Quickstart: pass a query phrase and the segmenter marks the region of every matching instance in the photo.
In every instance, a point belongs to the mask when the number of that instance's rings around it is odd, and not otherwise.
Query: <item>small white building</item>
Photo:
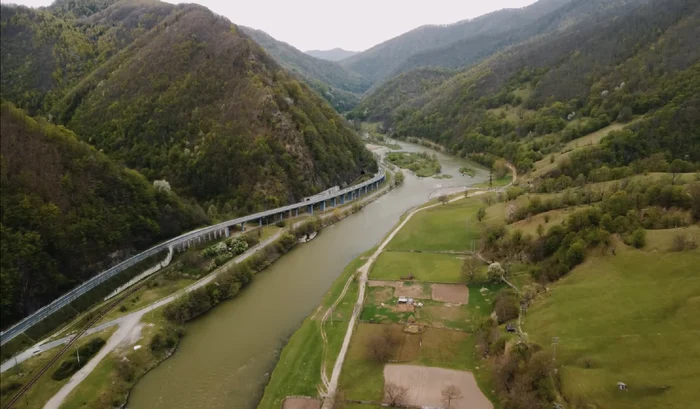
[[[403,296],[399,296],[401,297],[398,297],[398,301],[397,304],[408,304],[410,305],[414,303],[414,300],[411,298]]]

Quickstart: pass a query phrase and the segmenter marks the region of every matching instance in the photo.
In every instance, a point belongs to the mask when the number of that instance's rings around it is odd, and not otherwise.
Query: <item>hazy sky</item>
[[[190,2],[202,4],[218,14],[225,16],[235,23],[263,30],[277,39],[287,42],[304,51],[311,49],[328,49],[336,47],[361,51],[424,24],[447,24],[474,17],[503,8],[518,8],[535,2],[535,0],[387,0],[357,0],[340,2],[331,0],[195,0]],[[0,0],[4,3],[17,3],[35,7],[49,5],[53,0]],[[183,2],[176,0],[167,0],[172,3]]]

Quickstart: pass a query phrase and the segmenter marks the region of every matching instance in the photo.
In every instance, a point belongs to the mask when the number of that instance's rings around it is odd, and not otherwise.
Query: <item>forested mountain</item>
[[[293,202],[334,185],[346,185],[365,172],[376,172],[376,163],[359,138],[325,100],[288,73],[256,43],[231,22],[198,5],[174,5],[152,0],[99,1],[69,0],[39,10],[2,4],[0,42],[1,57],[0,96],[37,117],[36,121],[9,105],[2,105],[2,327],[15,321],[90,276],[133,252],[202,224]],[[153,183],[157,180],[168,191],[155,191]]]
[[[537,20],[571,1],[572,0],[542,0],[521,9],[505,9],[484,15],[475,19],[467,20],[445,26],[422,26],[378,45],[342,61],[342,65],[356,72],[375,83],[379,82],[399,73],[399,69],[405,64],[412,66],[408,61],[412,56],[427,51],[444,48],[456,42],[479,38],[477,45],[482,41],[493,43],[492,37],[497,37],[516,29],[521,28]],[[491,46],[483,49],[495,48]]]
[[[234,25],[204,8],[192,5],[174,5],[148,0],[112,2],[76,2],[81,18],[77,19],[63,7],[59,16],[51,13],[58,5],[39,10],[2,4],[2,98],[66,126],[110,156],[142,172],[149,180],[166,179],[180,195],[197,199],[213,216],[233,215],[284,204],[333,185],[351,182],[363,171],[373,171],[377,168],[370,154],[337,113],[305,85],[291,77],[251,39]]]
[[[279,41],[262,31],[246,27],[240,28],[259,44],[279,63],[289,71],[298,75],[307,82],[309,86],[315,90],[330,102],[332,106],[342,113],[355,107],[360,99],[359,95],[369,88],[370,83],[359,75],[345,68],[334,62],[312,56],[297,49],[289,44]]]
[[[199,206],[184,203],[175,193],[165,189],[158,189],[139,173],[116,164],[106,156],[78,139],[76,135],[63,127],[52,125],[41,119],[35,120],[10,104],[3,103],[0,112],[0,181],[2,185],[0,220],[1,269],[0,274],[0,319],[3,328],[88,278],[92,274],[152,244],[208,222],[207,216]]]
[[[509,46],[521,43],[536,36],[554,33],[572,26],[581,21],[593,21],[599,18],[609,18],[621,5],[628,4],[641,3],[646,0],[613,0],[606,2],[587,1],[583,2],[570,2],[555,9],[546,8],[549,4],[537,3],[531,7],[540,6],[535,10],[523,9],[521,13],[528,13],[528,21],[533,18],[537,18],[526,24],[518,25],[514,28],[498,33],[484,33],[458,41],[452,43],[444,47],[435,48],[411,55],[394,71],[393,75],[421,67],[432,66],[451,68],[466,68]]]
[[[331,61],[339,61],[350,57],[359,53],[360,52],[355,51],[351,51],[340,48],[336,48],[328,50],[312,50],[306,51],[306,54],[310,55],[314,57]]]
[[[391,114],[405,103],[409,102],[441,84],[458,72],[442,68],[435,68],[427,67],[413,70],[399,75],[384,82],[375,89],[369,92],[356,108],[348,114],[348,119],[361,119],[367,121],[382,121],[389,118]]]
[[[696,105],[688,100],[700,91],[700,46],[700,4],[696,1],[686,0],[619,2],[612,9],[608,0],[588,1],[587,7],[605,7],[608,12],[575,22],[567,29],[539,37],[508,49],[472,68],[461,72],[396,109],[391,108],[388,123],[397,134],[425,137],[442,143],[454,151],[477,158],[484,154],[504,156],[526,171],[547,153],[547,146],[558,141],[568,141],[616,121],[628,121],[636,115],[649,114],[664,106],[667,114],[690,115]],[[689,161],[699,161],[698,153],[679,142],[698,144],[700,137],[697,132],[686,133],[659,126],[653,129],[634,133],[636,142],[626,142],[649,148],[643,155],[626,155],[624,160],[616,160],[614,164],[620,166],[656,152],[682,158],[679,146],[683,146]],[[385,113],[387,109],[374,106],[366,111]],[[363,118],[364,111],[358,109],[353,114]]]

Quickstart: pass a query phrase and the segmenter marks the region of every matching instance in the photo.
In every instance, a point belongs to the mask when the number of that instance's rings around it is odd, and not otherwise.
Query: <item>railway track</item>
[[[95,324],[109,312],[132,294],[141,288],[145,283],[145,282],[140,285],[137,285],[126,291],[118,298],[103,308],[101,312],[76,334],[58,353],[40,370],[36,374],[27,384],[23,386],[17,394],[5,405],[4,409],[10,409],[23,396],[54,363],[60,359],[71,346],[75,344],[80,337],[90,328]]]

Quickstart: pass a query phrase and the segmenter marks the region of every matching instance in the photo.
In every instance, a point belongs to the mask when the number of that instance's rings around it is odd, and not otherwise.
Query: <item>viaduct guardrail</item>
[[[59,310],[105,281],[115,276],[121,272],[151,256],[167,249],[183,250],[195,243],[230,234],[230,227],[239,226],[243,229],[246,223],[258,220],[261,226],[264,220],[270,217],[283,219],[286,214],[291,218],[293,210],[297,216],[299,209],[309,208],[309,213],[313,213],[314,206],[318,205],[321,211],[325,210],[327,202],[331,201],[331,207],[341,205],[353,200],[363,194],[376,189],[381,182],[385,180],[385,171],[381,169],[373,178],[364,182],[321,197],[315,196],[302,202],[234,219],[214,225],[202,228],[186,233],[150,248],[96,275],[45,306],[34,312],[0,334],[0,346],[4,344],[50,315]]]

